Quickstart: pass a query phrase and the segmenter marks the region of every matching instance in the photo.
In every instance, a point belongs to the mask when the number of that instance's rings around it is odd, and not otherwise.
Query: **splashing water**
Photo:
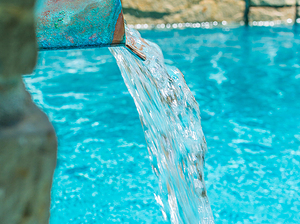
[[[205,187],[203,170],[204,164],[204,156],[207,150],[205,138],[202,131],[199,107],[194,97],[185,82],[183,75],[177,68],[165,65],[162,53],[159,47],[155,44],[141,38],[140,34],[136,31],[132,29],[126,28],[127,43],[131,48],[136,49],[147,57],[145,61],[140,60],[125,48],[121,47],[111,48],[110,50],[116,59],[127,87],[136,105],[144,131],[153,170],[159,179],[159,186],[160,192],[155,196],[156,200],[161,206],[162,211],[164,218],[172,223],[184,223],[199,224],[214,223],[213,217]]]

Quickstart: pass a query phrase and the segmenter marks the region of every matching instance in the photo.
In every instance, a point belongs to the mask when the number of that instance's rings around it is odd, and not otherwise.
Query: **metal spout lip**
[[[146,55],[144,54],[135,47],[128,44],[125,44],[125,45],[130,51],[131,52],[136,56],[142,60],[142,61],[146,61]]]
[[[38,6],[36,10],[37,24],[36,32],[38,44],[40,50],[62,49],[90,48],[97,47],[124,46],[126,41],[124,20],[122,10],[122,6],[120,0],[47,0],[38,0]]]

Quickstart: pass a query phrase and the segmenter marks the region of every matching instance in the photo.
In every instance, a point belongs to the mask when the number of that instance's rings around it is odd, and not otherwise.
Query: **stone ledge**
[[[249,13],[249,22],[258,21],[275,21],[277,20],[286,21],[289,19],[295,20],[295,14],[296,10],[295,6],[291,7],[282,7],[278,8],[268,7],[251,7]]]
[[[274,7],[291,6],[295,6],[296,4],[296,0],[250,0],[250,6],[274,6],[272,7],[276,6]]]

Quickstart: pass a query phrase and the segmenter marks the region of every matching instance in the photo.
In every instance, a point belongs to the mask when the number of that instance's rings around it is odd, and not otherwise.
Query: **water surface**
[[[300,167],[300,86],[300,37],[298,28],[268,28],[256,27],[247,29],[242,27],[233,29],[193,29],[162,31],[143,31],[142,35],[161,46],[168,65],[175,65],[183,72],[188,85],[200,106],[203,130],[206,137],[208,149],[206,156],[205,175],[208,194],[216,223],[298,223],[300,219]],[[144,137],[135,106],[126,88],[113,57],[107,49],[42,52],[34,76],[25,78],[26,83],[35,101],[49,116],[57,132],[59,144],[57,169],[55,173],[52,191],[51,224],[73,223],[163,223],[162,215],[153,195],[158,185],[157,180],[151,169]]]

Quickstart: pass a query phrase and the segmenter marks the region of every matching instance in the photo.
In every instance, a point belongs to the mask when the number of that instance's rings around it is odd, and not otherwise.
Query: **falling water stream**
[[[127,27],[126,32],[128,45],[145,55],[146,59],[145,61],[140,60],[124,47],[116,47],[110,49],[116,59],[126,85],[130,93],[133,98],[139,114],[145,137],[148,146],[149,156],[153,170],[159,180],[159,191],[155,195],[156,200],[160,205],[164,218],[172,223],[182,223],[199,224],[214,223],[214,221],[207,194],[204,181],[204,158],[207,148],[201,125],[199,107],[194,97],[185,82],[183,75],[177,68],[165,65],[163,56],[159,47],[155,44],[142,38],[137,31]]]

